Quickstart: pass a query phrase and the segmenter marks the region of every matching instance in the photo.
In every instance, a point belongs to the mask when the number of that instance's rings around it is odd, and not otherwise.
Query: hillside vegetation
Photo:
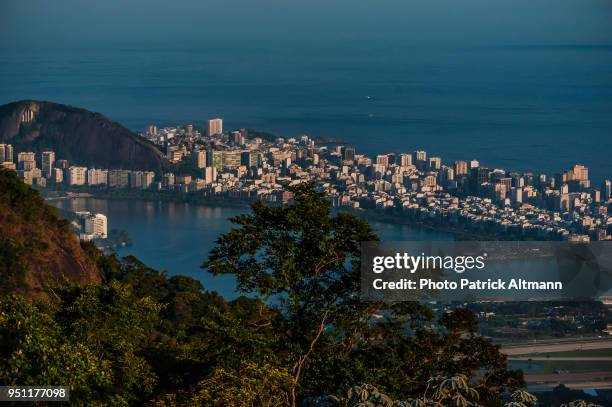
[[[78,239],[70,230],[66,221],[59,218],[56,210],[45,203],[40,194],[19,180],[15,173],[7,170],[0,170],[0,276],[4,282],[0,286],[0,292],[16,292],[35,297],[48,296],[50,287],[67,283],[76,284],[100,283],[101,277],[94,263],[81,248]]]
[[[524,385],[521,371],[510,371],[498,347],[476,333],[476,315],[462,307],[435,318],[429,308],[419,303],[384,304],[359,300],[359,241],[377,239],[366,221],[345,213],[333,214],[328,200],[310,184],[293,188],[295,204],[271,207],[256,202],[250,214],[233,218],[234,228],[219,238],[203,267],[213,273],[235,275],[239,297],[231,302],[208,290],[192,277],[172,276],[151,269],[134,257],[119,258],[105,255],[89,242],[80,246],[66,226],[36,192],[20,182],[12,173],[0,172],[0,208],[2,231],[2,274],[11,280],[0,295],[0,383],[7,385],[62,385],[70,387],[70,405],[83,406],[313,407],[500,406],[533,407],[536,398],[520,390]],[[66,270],[70,264],[91,272],[89,280],[77,272],[68,280]],[[44,291],[46,281],[56,283]]]

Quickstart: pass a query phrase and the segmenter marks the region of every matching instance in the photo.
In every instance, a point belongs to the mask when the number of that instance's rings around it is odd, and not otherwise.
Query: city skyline
[[[210,119],[203,133],[190,124],[173,128],[162,128],[150,124],[141,135],[156,145],[177,168],[174,172],[156,174],[152,171],[109,169],[80,166],[60,159],[54,164],[54,151],[42,151],[39,161],[33,152],[17,152],[17,163],[3,162],[2,167],[16,170],[26,183],[43,188],[64,185],[71,187],[101,187],[186,193],[201,196],[217,196],[232,200],[287,202],[292,199],[285,187],[312,180],[327,193],[335,207],[364,211],[394,208],[417,223],[428,222],[427,216],[439,218],[442,225],[449,222],[467,232],[478,234],[477,230],[487,224],[487,234],[513,233],[547,239],[605,240],[612,239],[608,209],[612,200],[612,183],[608,178],[599,185],[591,185],[588,168],[579,164],[552,176],[536,172],[521,173],[480,166],[479,160],[447,162],[422,150],[382,154],[372,157],[358,153],[356,147],[343,145],[318,146],[308,137],[268,140],[251,136],[246,129],[222,132],[222,119]],[[0,152],[10,150],[7,144],[0,145]],[[37,162],[46,170],[37,168]]]

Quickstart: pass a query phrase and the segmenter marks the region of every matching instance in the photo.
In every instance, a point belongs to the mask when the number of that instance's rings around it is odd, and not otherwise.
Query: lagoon
[[[108,218],[108,229],[119,229],[127,231],[133,243],[132,247],[120,248],[117,253],[122,256],[133,255],[149,266],[161,271],[166,271],[171,275],[186,275],[196,278],[209,290],[216,291],[228,299],[236,296],[234,280],[232,276],[213,276],[200,267],[213,247],[216,238],[231,229],[229,218],[247,212],[248,208],[200,206],[186,203],[121,199],[77,198],[68,200],[56,200],[48,202],[61,209],[73,211],[88,211],[105,214]],[[452,234],[411,226],[371,221],[370,222],[382,240],[390,241],[411,240],[453,240]]]

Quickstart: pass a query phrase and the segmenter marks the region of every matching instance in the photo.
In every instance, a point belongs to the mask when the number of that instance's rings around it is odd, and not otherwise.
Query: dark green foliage
[[[84,289],[76,288],[57,291],[57,302],[51,303],[44,302],[30,303],[19,297],[5,297],[0,302],[0,375],[3,383],[25,385],[40,385],[44,383],[70,386],[72,400],[75,404],[92,405],[125,404],[151,396],[155,376],[145,360],[138,355],[146,342],[151,328],[155,323],[160,306],[149,299],[139,299],[134,296],[130,287],[115,282],[108,285],[99,287],[91,286]]]
[[[234,218],[235,228],[220,238],[204,266],[214,274],[232,274],[236,276],[239,290],[267,302],[278,314],[269,322],[276,341],[274,353],[285,366],[291,367],[293,376],[292,405],[296,406],[300,395],[332,394],[342,388],[358,382],[377,383],[393,396],[404,397],[422,391],[430,376],[464,374],[471,379],[484,372],[483,386],[489,386],[485,396],[497,402],[506,388],[522,385],[522,377],[506,371],[505,360],[497,348],[475,334],[475,316],[469,311],[461,309],[444,316],[436,326],[427,307],[416,303],[391,304],[360,301],[360,242],[377,240],[367,221],[343,212],[333,216],[330,205],[324,194],[316,191],[312,184],[304,184],[291,189],[295,196],[293,205],[272,207],[257,203],[252,206],[252,213]]]
[[[475,334],[476,320],[472,312],[460,308],[436,321],[428,307],[417,303],[386,304],[360,301],[360,242],[378,239],[366,221],[346,213],[333,214],[326,197],[307,184],[292,189],[296,200],[292,205],[270,207],[256,202],[250,215],[235,217],[236,228],[220,237],[205,266],[215,274],[234,274],[243,296],[231,302],[205,290],[197,280],[183,276],[168,276],[150,268],[132,256],[122,259],[102,254],[91,242],[80,245],[103,276],[103,284],[96,286],[55,288],[51,299],[32,302],[7,295],[0,297],[0,379],[6,383],[33,384],[49,383],[70,385],[75,405],[141,405],[154,400],[156,405],[262,405],[274,400],[275,405],[298,405],[306,396],[338,395],[356,383],[374,383],[390,397],[407,400],[423,393],[430,377],[468,377],[486,405],[498,405],[503,391],[523,384],[520,374],[506,371],[505,360],[497,347]],[[8,244],[0,247],[0,254],[11,268],[20,267],[21,247]],[[10,194],[17,200],[38,199],[30,191],[19,190]],[[232,401],[232,393],[241,399]]]
[[[5,206],[29,220],[40,220],[47,221],[65,228],[67,232],[67,222],[59,218],[56,209],[44,203],[44,200],[40,194],[19,179],[14,172],[4,169],[0,169],[0,206]]]

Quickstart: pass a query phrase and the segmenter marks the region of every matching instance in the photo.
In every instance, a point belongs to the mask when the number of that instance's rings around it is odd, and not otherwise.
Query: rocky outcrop
[[[18,151],[30,151],[39,152],[45,149],[55,150],[57,159],[67,159],[71,163],[101,168],[118,169],[149,170],[159,173],[171,167],[169,163],[155,146],[126,128],[100,114],[83,109],[49,102],[26,100],[0,106],[0,142],[13,144]]]
[[[13,171],[0,169],[0,280],[0,293],[19,293],[35,298],[48,297],[55,286],[69,284],[95,284],[101,282],[101,275],[93,262],[81,247],[76,235],[69,229],[68,222],[59,218],[56,209],[46,204],[40,194],[22,182]]]

